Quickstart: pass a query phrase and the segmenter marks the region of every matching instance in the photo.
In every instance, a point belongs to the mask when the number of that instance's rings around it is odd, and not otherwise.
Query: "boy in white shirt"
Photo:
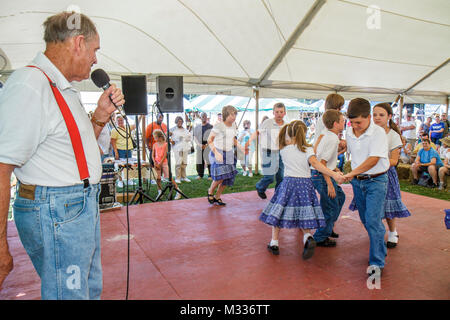
[[[351,157],[351,163],[352,171],[344,177],[351,182],[356,203],[361,221],[368,233],[370,241],[369,262],[369,269],[367,271],[370,277],[373,273],[380,275],[384,267],[387,248],[384,239],[386,230],[382,222],[384,211],[384,204],[386,196],[388,177],[387,172],[389,168],[388,147],[388,141],[387,136],[383,128],[374,124],[371,120],[371,110],[370,103],[366,100],[361,98],[357,98],[350,101],[347,114],[352,126],[346,130],[347,146],[347,150]]]
[[[280,102],[273,105],[273,110],[274,118],[265,120],[257,131],[255,131],[245,145],[245,149],[248,149],[253,140],[259,135],[260,139],[262,166],[262,171],[263,177],[257,182],[255,187],[260,198],[264,199],[268,198],[265,192],[270,184],[275,180],[276,182],[275,189],[278,187],[282,180],[284,175],[284,165],[280,155],[278,143],[278,135],[282,127],[285,123],[284,118],[286,114],[286,106]]]
[[[314,169],[311,172],[314,186],[320,195],[320,203],[326,222],[326,226],[320,228],[315,232],[314,237],[317,246],[328,247],[332,247],[336,246],[336,241],[329,238],[332,234],[334,225],[338,218],[345,201],[345,194],[340,186],[330,176],[325,175]],[[338,156],[339,139],[338,135],[344,129],[345,123],[345,119],[342,113],[337,110],[329,109],[323,115],[322,120],[327,130],[322,131],[322,135],[318,137],[315,147],[315,151],[317,159],[331,170],[336,171],[340,171],[336,168]]]

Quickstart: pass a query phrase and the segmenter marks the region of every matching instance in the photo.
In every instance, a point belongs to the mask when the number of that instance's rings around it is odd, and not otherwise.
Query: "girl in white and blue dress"
[[[302,230],[303,234],[303,252],[302,257],[306,260],[313,256],[316,244],[311,233],[311,229],[317,229],[326,225],[325,219],[312,182],[311,175],[310,165],[320,172],[329,175],[339,183],[345,182],[342,175],[329,169],[318,161],[314,154],[313,147],[306,142],[306,126],[301,120],[296,120],[283,126],[279,134],[279,138],[280,154],[285,165],[284,178],[276,190],[274,195],[258,219],[267,224],[272,226],[272,239],[268,246],[268,250],[275,255],[279,255],[279,247],[278,243],[279,233],[281,228],[297,228]]]
[[[381,103],[374,106],[373,111],[373,122],[377,125],[385,129],[388,138],[389,156],[390,166],[388,172],[388,183],[385,204],[385,218],[389,228],[387,244],[387,248],[392,248],[396,247],[399,238],[396,228],[396,218],[402,218],[410,216],[410,212],[406,207],[401,200],[400,186],[396,169],[399,160],[401,148],[403,147],[400,131],[394,122],[392,121],[393,111],[389,103]],[[350,205],[350,210],[357,210],[354,199]]]
[[[236,166],[236,155],[233,148],[240,148],[241,152],[245,152],[238,142],[237,139],[238,129],[235,123],[237,113],[237,109],[229,105],[222,108],[222,115],[223,121],[215,124],[208,138],[208,144],[211,150],[209,157],[211,165],[210,173],[213,180],[209,189],[208,190],[208,200],[210,204],[217,204],[222,206],[227,205],[221,200],[221,195],[226,186],[232,186],[237,173]],[[216,195],[213,194],[217,187]]]

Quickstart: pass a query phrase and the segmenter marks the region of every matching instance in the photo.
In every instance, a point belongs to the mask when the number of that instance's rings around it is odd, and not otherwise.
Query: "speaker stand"
[[[136,126],[136,133],[137,155],[137,159],[138,181],[138,187],[135,192],[133,196],[129,202],[129,204],[137,204],[138,202],[143,205],[143,198],[144,198],[152,202],[153,202],[157,201],[153,199],[144,192],[142,185],[141,163],[140,158],[140,148],[139,131],[139,127],[138,116],[135,116]]]

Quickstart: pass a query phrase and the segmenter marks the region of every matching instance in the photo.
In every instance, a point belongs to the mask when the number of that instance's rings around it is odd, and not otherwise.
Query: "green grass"
[[[439,190],[436,188],[429,188],[417,185],[414,185],[409,182],[411,181],[405,180],[400,180],[400,187],[401,191],[408,192],[416,194],[434,198],[450,201],[450,191],[448,190]]]

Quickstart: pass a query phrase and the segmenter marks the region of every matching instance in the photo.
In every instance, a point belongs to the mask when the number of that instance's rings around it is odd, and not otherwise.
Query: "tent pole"
[[[255,99],[255,111],[256,109],[255,116],[255,131],[258,131],[259,127],[259,89],[253,88],[253,95]],[[254,173],[258,175],[259,169],[259,135],[257,135],[256,140],[256,150],[255,148],[256,157]]]
[[[450,62],[450,58],[448,58],[448,59],[438,66],[433,70],[420,79],[404,91],[402,92],[405,94],[406,94],[419,84],[445,66]]]
[[[262,81],[267,80],[276,68],[281,62],[307,27],[308,27],[322,7],[326,2],[326,0],[316,0],[313,4],[310,9],[303,18],[292,33],[283,46],[257,81],[257,85],[260,85]]]
[[[446,107],[445,112],[447,115],[448,117],[449,102],[450,96],[447,96],[446,103]]]
[[[400,97],[399,111],[400,109],[399,121],[399,125],[401,125],[403,113],[404,98],[402,94]]]

